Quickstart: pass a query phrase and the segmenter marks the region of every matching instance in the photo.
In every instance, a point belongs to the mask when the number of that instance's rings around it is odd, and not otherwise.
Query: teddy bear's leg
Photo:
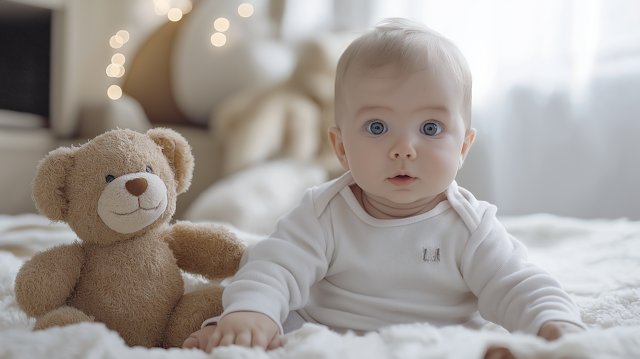
[[[34,330],[41,330],[55,326],[64,326],[84,322],[93,322],[94,318],[85,314],[81,311],[72,307],[64,306],[53,310],[38,318],[33,329]]]
[[[173,312],[165,330],[164,343],[164,348],[177,347],[181,347],[184,341],[194,332],[200,329],[203,322],[207,319],[220,315],[223,311],[222,304],[222,294],[224,287],[212,287],[189,293],[183,296]]]

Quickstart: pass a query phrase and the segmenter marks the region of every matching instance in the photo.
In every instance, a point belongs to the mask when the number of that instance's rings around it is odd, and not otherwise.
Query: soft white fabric
[[[640,358],[640,222],[572,219],[546,215],[535,215],[500,219],[507,231],[523,241],[529,249],[530,260],[546,269],[556,276],[579,307],[583,321],[590,331],[549,343],[529,335],[509,334],[491,322],[481,331],[469,330],[459,326],[436,328],[427,324],[395,325],[363,336],[341,335],[314,324],[307,324],[300,330],[284,336],[282,348],[268,352],[236,346],[216,349],[210,356],[197,350],[128,348],[118,335],[101,324],[89,323],[35,332],[29,331],[32,323],[16,305],[12,284],[23,259],[3,249],[7,246],[40,249],[59,243],[72,242],[76,237],[66,225],[49,225],[46,218],[36,215],[0,216],[0,357],[4,359],[79,358],[167,359],[196,358],[270,358],[275,359],[312,358],[424,358],[481,358],[486,347],[496,345],[508,346],[519,359],[560,358],[574,357],[587,358]],[[185,284],[188,292],[209,284],[203,278],[185,275]],[[240,238],[254,242],[260,237],[232,229]]]
[[[550,320],[564,320],[581,325],[578,311],[557,280],[541,269],[526,261],[526,248],[506,232],[495,217],[496,208],[486,202],[477,201],[472,194],[453,182],[446,191],[447,199],[428,212],[414,217],[390,220],[375,219],[364,211],[349,187],[355,182],[348,171],[342,177],[307,191],[299,206],[279,221],[273,234],[245,252],[243,265],[223,294],[224,315],[236,311],[254,311],[266,314],[277,323],[283,323],[291,310],[296,310],[306,321],[325,325],[339,332],[353,330],[364,332],[395,324],[425,322],[438,326],[461,324],[478,328],[484,324],[479,315],[512,331],[520,331],[535,335],[543,323]]]
[[[184,219],[192,221],[215,221],[229,223],[242,230],[253,233],[258,233],[266,236],[272,232],[278,219],[296,206],[307,189],[325,182],[328,176],[326,169],[319,164],[290,159],[280,159],[253,166],[233,174],[214,183],[193,202],[185,213]]]

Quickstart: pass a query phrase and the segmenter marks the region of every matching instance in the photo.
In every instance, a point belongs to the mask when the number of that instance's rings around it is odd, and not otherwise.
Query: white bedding
[[[508,333],[497,325],[489,324],[481,331],[473,331],[458,327],[435,328],[427,324],[397,325],[359,337],[351,334],[339,335],[319,326],[307,324],[302,329],[284,336],[284,347],[269,352],[238,347],[217,348],[210,356],[199,350],[128,348],[116,333],[108,330],[103,324],[87,323],[37,332],[29,331],[33,323],[17,306],[13,291],[13,280],[25,257],[19,254],[74,240],[75,236],[65,225],[50,225],[48,220],[37,215],[0,216],[0,358],[369,358],[481,358],[487,347],[494,344],[509,347],[517,358],[640,358],[640,222],[596,220],[589,221],[544,215],[535,215],[500,219],[508,231],[526,244],[530,253],[530,260],[547,269],[558,278],[579,307],[584,321],[591,330],[567,337],[555,342],[546,342],[535,337]],[[203,279],[185,274],[186,291],[208,285]],[[237,231],[239,237],[248,241],[258,240],[255,235]]]

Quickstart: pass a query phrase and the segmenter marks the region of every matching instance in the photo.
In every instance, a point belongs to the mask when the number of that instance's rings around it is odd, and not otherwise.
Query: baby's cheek
[[[435,149],[430,157],[431,166],[438,169],[438,173],[447,178],[453,176],[454,178],[458,168],[460,157],[460,152],[452,148],[444,147]]]
[[[424,169],[421,169],[427,178],[427,183],[429,187],[429,192],[438,193],[445,190],[455,178],[457,173],[459,161],[459,157],[454,156],[452,152],[448,151],[442,151],[438,152],[432,153]]]

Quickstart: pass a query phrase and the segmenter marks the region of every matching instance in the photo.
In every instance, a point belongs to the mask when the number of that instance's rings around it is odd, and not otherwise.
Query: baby
[[[487,319],[509,330],[539,335],[550,340],[584,328],[577,308],[554,277],[527,261],[526,247],[509,235],[496,219],[496,207],[478,199],[453,181],[474,140],[476,132],[471,126],[471,76],[466,60],[454,44],[436,32],[407,20],[391,19],[351,43],[338,62],[335,90],[335,126],[329,129],[329,139],[340,162],[347,172],[339,178],[307,191],[299,206],[282,218],[271,236],[247,250],[239,271],[225,290],[223,297],[224,313],[205,322],[203,328],[185,341],[184,347],[196,347],[210,351],[213,347],[233,344],[271,349],[278,347],[280,334],[299,328],[304,322],[319,323],[339,332],[365,332],[400,323],[426,322],[436,326],[458,325],[479,329]]]

